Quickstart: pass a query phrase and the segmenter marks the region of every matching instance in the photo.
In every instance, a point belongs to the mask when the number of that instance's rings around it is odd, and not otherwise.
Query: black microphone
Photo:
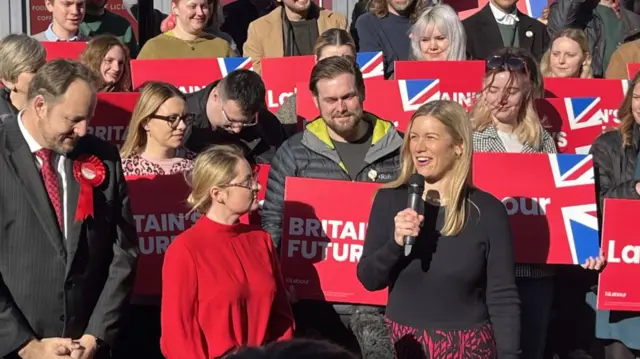
[[[425,180],[423,176],[415,172],[409,179],[408,192],[408,201],[407,208],[413,209],[415,211],[419,214],[423,213],[424,206],[423,202],[422,197],[424,190],[424,182]],[[405,236],[403,239],[404,249],[404,253],[406,257],[411,253],[412,247],[415,242],[415,236]]]

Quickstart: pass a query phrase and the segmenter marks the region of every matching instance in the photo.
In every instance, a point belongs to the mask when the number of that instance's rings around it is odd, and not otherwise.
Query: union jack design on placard
[[[223,58],[218,58],[219,65],[222,76],[225,77],[231,72],[235,70],[242,69],[253,70],[252,63],[251,59],[247,57],[227,57]]]
[[[561,207],[561,211],[568,242],[571,252],[572,259],[574,264],[582,264],[587,258],[595,253],[599,253],[599,239],[597,215],[595,203],[579,204]],[[550,154],[549,157],[554,180],[556,188],[589,185],[595,185],[592,156],[587,155],[561,154],[563,155]]]
[[[574,264],[582,264],[591,256],[599,252],[599,235],[596,203],[591,204],[562,207],[561,211],[572,258]]]
[[[357,54],[357,62],[365,79],[373,77],[384,77],[384,60],[382,52],[362,52]]]
[[[428,102],[440,99],[440,84],[438,79],[434,79],[432,80],[400,80],[398,81],[403,109],[405,112],[417,110],[421,105]]]
[[[525,3],[526,5],[527,15],[535,19],[540,18],[544,9],[547,5],[547,0],[526,0]]]
[[[593,167],[592,156],[588,155],[566,154],[559,155],[555,154],[550,154],[549,156],[551,168],[556,188],[587,185],[594,184],[594,171]]]
[[[627,92],[629,87],[629,80],[621,80],[622,84],[623,96],[626,95]]]
[[[601,99],[597,97],[595,98],[565,98],[564,101],[567,112],[567,116],[571,130],[574,130],[602,125],[603,114],[600,105]]]

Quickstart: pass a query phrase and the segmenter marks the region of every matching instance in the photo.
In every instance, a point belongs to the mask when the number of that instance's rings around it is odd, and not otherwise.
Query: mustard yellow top
[[[153,38],[147,41],[139,53],[136,59],[160,59],[183,58],[201,58],[224,57],[230,57],[237,56],[233,51],[229,43],[225,40],[208,33],[203,33],[201,37],[192,41],[188,41],[180,39],[174,36],[173,31],[169,31]]]

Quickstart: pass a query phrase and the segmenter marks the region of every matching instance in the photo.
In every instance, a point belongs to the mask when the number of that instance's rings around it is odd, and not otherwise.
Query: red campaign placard
[[[380,81],[375,79],[366,81],[366,98],[364,104],[364,110],[372,113],[383,119],[394,122],[395,126],[401,131],[405,131],[412,115],[422,104],[441,98],[439,80],[394,80]],[[298,115],[307,120],[312,120],[319,116],[319,111],[309,90],[302,90],[303,85],[299,84],[296,102]]]
[[[441,99],[455,101],[461,104],[468,109],[472,106],[477,93],[482,91],[483,85],[482,83],[485,72],[485,61],[395,61],[395,80],[424,79],[440,79]]]
[[[281,265],[285,282],[295,287],[297,296],[301,299],[312,299],[332,302],[377,305],[385,305],[387,301],[387,291],[369,292],[359,282],[356,275],[356,267],[362,253],[370,211],[374,196],[380,184],[287,177],[285,189],[285,203],[282,238]]]
[[[604,124],[602,111],[601,98],[597,97],[592,97],[588,98],[552,98],[536,100],[536,109],[546,129],[555,139],[560,153],[575,154],[588,154],[591,146],[595,140],[607,127],[611,127],[614,123]]]
[[[554,98],[579,97],[588,98],[599,97],[602,114],[602,126],[617,126],[619,122],[617,111],[623,100],[628,87],[628,80],[592,79],[558,78],[544,78],[545,98]]]
[[[129,124],[133,110],[139,98],[140,94],[136,92],[128,93],[112,93],[104,92],[97,95],[98,100],[94,116],[91,121],[88,130],[89,133],[114,144],[120,149],[125,139],[126,130]]]
[[[459,12],[459,18],[463,20],[474,14],[488,4],[489,0],[452,0],[447,3]],[[547,0],[526,0],[517,2],[518,10],[534,18],[539,18],[542,14],[543,10],[547,5]]]
[[[492,194],[503,202],[510,217],[514,237],[516,263],[578,264],[584,263],[588,257],[595,257],[599,255],[599,243],[593,163],[590,156],[571,154],[552,154],[475,153],[473,159],[473,181],[476,186]]]
[[[48,61],[56,59],[64,59],[77,60],[82,52],[86,46],[86,42],[41,42],[46,51],[46,60]]]
[[[267,164],[259,164],[256,169],[258,172],[258,182],[261,186],[261,189],[258,193],[258,199],[261,209],[264,202],[266,191],[268,176],[271,166]],[[247,214],[241,217],[240,222],[247,224],[252,224],[260,226],[261,222],[260,211],[254,211],[253,213]]]
[[[270,111],[276,112],[288,97],[295,93],[297,83],[306,83],[305,89],[307,89],[312,69],[315,64],[315,57],[311,55],[309,56],[301,56],[274,58],[266,58],[262,60],[262,76],[267,90],[266,99],[267,104]],[[382,52],[362,52],[357,54],[357,62],[363,74],[363,78],[368,79],[384,79],[383,62],[383,56]]]
[[[45,4],[45,0],[30,0],[26,3],[29,9],[28,13],[30,26],[29,26],[31,35],[41,32],[47,29],[52,20],[52,16],[47,10]],[[125,18],[131,23],[137,39],[139,39],[138,34],[138,22],[128,9],[123,4],[123,0],[107,0],[107,10],[108,10]]]
[[[625,311],[640,311],[640,287],[635,283],[640,275],[640,241],[632,225],[640,212],[640,201],[624,199],[605,199],[603,209],[602,247],[607,259],[607,264],[599,277],[597,309]]]
[[[126,178],[132,210],[137,232],[140,252],[138,267],[134,289],[134,296],[156,296],[161,294],[161,273],[164,254],[175,237],[193,225],[201,215],[196,212],[190,213],[185,201],[190,191],[189,187],[182,173],[171,175],[127,176]],[[162,195],[152,195],[161,193]]]
[[[231,57],[227,58],[180,59],[161,59],[139,60],[131,60],[131,67],[133,87],[136,90],[146,82],[151,81],[161,81],[169,83],[177,87],[184,93],[190,93],[199,91],[213,82],[221,79],[231,72],[238,69],[252,69],[252,63],[249,58],[237,57]]]
[[[640,63],[628,63],[628,79],[631,81],[640,70]]]

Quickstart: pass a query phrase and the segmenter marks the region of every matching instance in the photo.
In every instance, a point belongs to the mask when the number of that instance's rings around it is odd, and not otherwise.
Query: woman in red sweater
[[[193,227],[180,234],[168,248],[164,258],[161,315],[162,334],[161,347],[166,359],[203,359],[220,358],[245,346],[259,346],[275,341],[293,338],[294,321],[274,247],[268,234],[260,228],[238,223],[238,219],[244,214],[258,208],[257,195],[260,188],[252,169],[239,149],[229,146],[217,146],[203,152],[195,159],[191,179],[192,192],[187,200],[193,209],[203,214]]]

